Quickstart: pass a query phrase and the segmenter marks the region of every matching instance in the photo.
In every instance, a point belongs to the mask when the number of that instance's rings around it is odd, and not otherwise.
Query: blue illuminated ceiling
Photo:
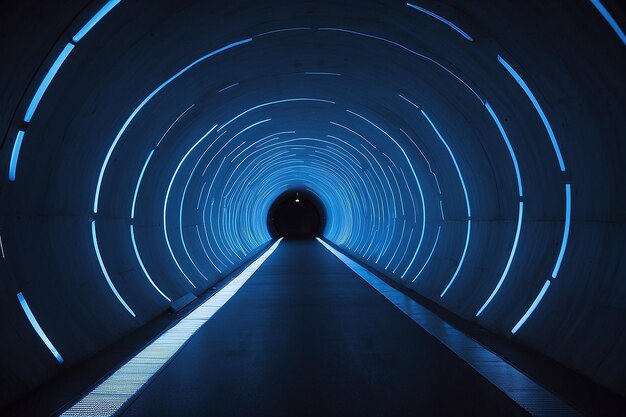
[[[288,189],[308,190],[320,199],[327,215],[324,237],[361,261],[467,319],[533,347],[615,389],[624,367],[606,365],[626,347],[624,323],[624,266],[617,249],[625,244],[623,217],[626,209],[620,164],[624,156],[626,46],[619,20],[624,11],[611,2],[582,1],[575,7],[539,2],[513,2],[507,7],[485,1],[479,8],[461,2],[361,3],[215,4],[211,2],[125,1],[96,2],[79,13],[47,53],[33,58],[32,79],[25,81],[12,118],[2,119],[7,132],[2,149],[2,220],[0,227],[5,304],[13,306],[15,341],[31,346],[41,370],[25,379],[15,365],[27,359],[15,346],[4,359],[19,383],[5,395],[10,398],[57,373],[60,365],[76,363],[167,309],[170,302],[190,292],[200,294],[272,242],[266,219],[272,203]],[[597,305],[617,307],[600,313]]]

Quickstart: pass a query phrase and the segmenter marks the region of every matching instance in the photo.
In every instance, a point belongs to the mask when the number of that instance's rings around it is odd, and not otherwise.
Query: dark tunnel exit
[[[322,204],[317,196],[310,192],[301,190],[290,190],[280,195],[274,202],[270,208],[267,221],[268,228],[273,238],[278,238],[283,237],[289,239],[312,239],[317,236],[321,236],[324,230],[326,215]]]

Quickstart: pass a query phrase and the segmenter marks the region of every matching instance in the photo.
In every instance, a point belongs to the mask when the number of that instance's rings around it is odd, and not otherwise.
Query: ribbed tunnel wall
[[[6,403],[88,357],[165,311],[170,303],[188,293],[200,294],[271,242],[265,219],[273,200],[289,189],[307,190],[321,199],[328,217],[324,236],[363,262],[466,319],[545,354],[616,391],[626,394],[623,353],[626,349],[624,192],[626,43],[604,17],[609,14],[623,27],[625,11],[617,2],[568,1],[448,2],[289,2],[130,1],[118,2],[21,2],[2,13],[3,62],[0,75],[2,83],[1,213],[2,402]],[[102,19],[92,26],[87,23],[101,13]]]

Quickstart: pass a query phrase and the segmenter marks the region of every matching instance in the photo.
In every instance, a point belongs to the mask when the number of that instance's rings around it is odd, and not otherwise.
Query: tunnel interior
[[[277,239],[281,237],[288,239],[312,239],[323,234],[325,223],[325,212],[322,204],[318,197],[312,193],[305,190],[289,190],[277,198],[270,207],[268,214],[268,229],[272,238]]]
[[[110,0],[47,2],[8,2],[0,15],[3,63],[0,67],[3,105],[0,109],[0,294],[3,352],[0,356],[0,405],[10,405],[45,387],[169,313],[180,301],[204,297],[283,238],[318,238],[394,284],[462,322],[551,361],[619,397],[626,397],[626,236],[623,162],[626,158],[626,8],[620,0],[399,1],[298,1]]]

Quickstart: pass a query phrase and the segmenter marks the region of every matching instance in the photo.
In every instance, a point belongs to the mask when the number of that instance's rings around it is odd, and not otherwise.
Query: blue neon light
[[[454,155],[450,147],[432,121],[426,113],[422,110],[420,110],[433,129],[436,134],[446,148],[454,164],[462,186],[464,193],[465,200],[466,204],[467,213],[468,217],[471,217],[471,210],[469,200],[468,193],[465,182],[462,175],[460,168]]]
[[[436,248],[440,234],[441,228],[441,226],[438,226],[438,228],[436,238],[431,251],[426,260],[424,264],[420,270],[413,279],[412,282],[415,282],[416,280],[421,274],[424,270],[428,264]]]
[[[460,271],[464,261],[468,248],[470,239],[471,227],[471,220],[468,220],[467,229],[466,239],[465,244],[460,261],[456,270],[453,276],[450,281],[440,295],[440,299],[444,296],[451,286],[457,277]]]
[[[220,93],[232,88],[240,84],[238,82],[227,86],[219,90],[218,89],[218,93]]]
[[[428,10],[418,6],[410,3],[405,3],[410,7],[414,9],[422,12],[440,21],[450,27],[469,41],[473,41],[473,38],[453,23],[438,15]]]
[[[163,227],[165,240],[172,258],[180,271],[194,289],[196,286],[190,279],[184,271],[178,261],[171,246],[167,230],[167,207],[172,186],[177,175],[181,167],[187,158],[196,147],[218,126],[214,125],[211,129],[202,136],[187,152],[180,161],[171,179],[166,192],[163,210]]]
[[[9,181],[15,181],[17,165],[20,151],[24,136],[25,132],[21,130],[19,130],[15,141],[11,156],[9,170]]]
[[[134,227],[131,223],[130,230],[132,243],[136,258],[144,274],[150,283],[157,291],[157,292],[169,302],[172,300],[164,294],[162,290],[158,287],[152,279],[150,275],[144,265],[141,256],[140,256],[136,242],[134,230]]]
[[[28,107],[24,117],[25,122],[30,122],[35,112],[37,107],[56,74],[64,62],[74,48],[74,44],[67,44],[61,52],[48,71],[46,75],[37,89],[35,94]]]
[[[541,301],[549,287],[551,283],[548,279],[544,284],[540,292],[532,304],[523,316],[519,321],[513,328],[511,331],[514,335],[523,325],[532,314]]]
[[[601,14],[618,36],[624,45],[626,45],[626,36],[622,29],[619,26],[615,20],[599,0],[590,0],[591,2]]]
[[[571,221],[571,187],[570,183],[565,185],[566,197],[566,211],[565,218],[564,233],[559,254],[552,274],[552,278],[556,278],[558,274],[565,252],[568,240]]]
[[[125,301],[119,293],[110,278],[101,256],[97,240],[96,227],[96,223],[93,219],[91,223],[93,245],[97,256],[98,261],[105,279],[111,290],[118,300],[133,317],[137,317],[135,313]]]
[[[119,3],[122,1],[120,0],[109,0],[79,31],[72,39],[74,43],[79,42],[97,23]]]
[[[496,124],[501,134],[504,139],[514,165],[518,186],[519,197],[523,196],[522,180],[518,163],[516,156],[509,139],[499,119],[488,102],[485,102],[485,106]]]
[[[145,162],[141,171],[136,185],[132,203],[131,214],[131,219],[134,219],[135,215],[136,200],[137,200],[138,193],[142,180],[143,176],[152,156],[153,156],[154,150],[151,150]]]
[[[30,323],[38,335],[54,356],[61,365],[64,361],[62,357],[47,336],[41,327],[36,319],[23,295],[20,291],[17,295],[19,302]]]
[[[479,316],[490,303],[500,289],[507,276],[514,257],[516,252],[521,231],[522,220],[523,216],[523,202],[519,202],[519,208],[517,225],[516,232],[512,249],[505,268],[503,272],[499,281],[489,297],[483,305],[475,315],[476,317]]]
[[[538,101],[526,83],[516,71],[498,54],[498,60],[507,70],[522,88],[523,89],[535,108],[541,119],[549,136],[556,154],[561,171],[565,172],[565,166],[559,146],[553,131],[549,122]]]

